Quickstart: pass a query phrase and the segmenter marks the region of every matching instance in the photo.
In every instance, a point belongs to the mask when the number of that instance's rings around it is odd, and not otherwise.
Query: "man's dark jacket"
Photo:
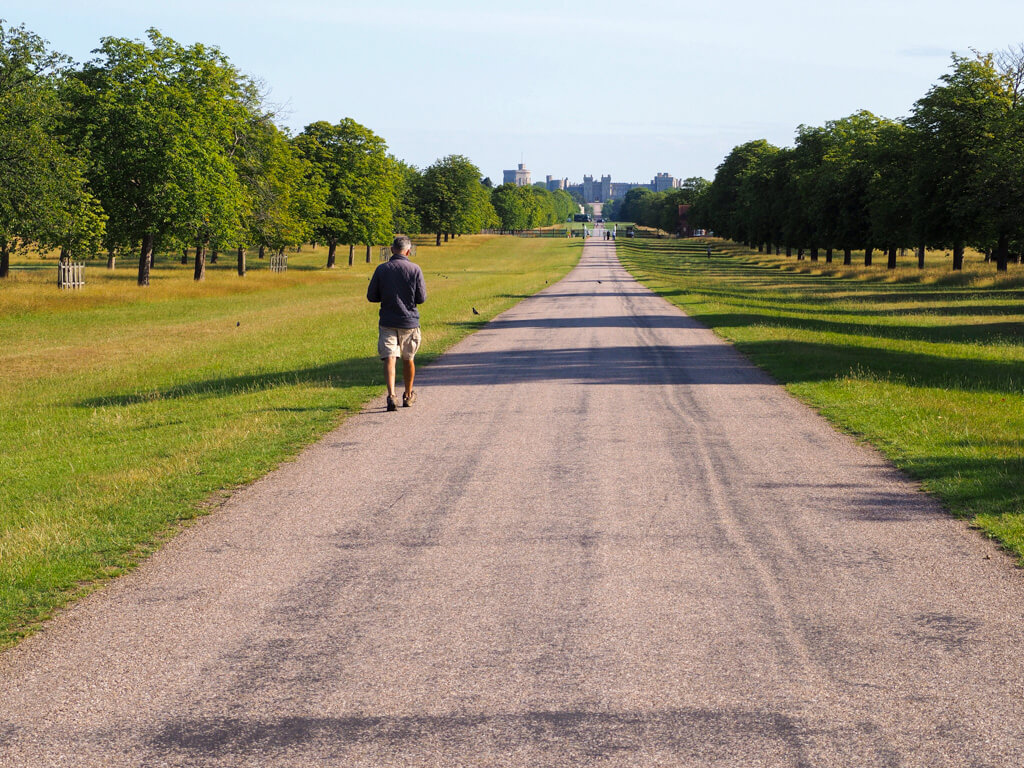
[[[416,305],[426,301],[427,296],[423,274],[419,266],[413,263],[405,255],[393,255],[389,261],[378,266],[370,281],[367,292],[367,300],[381,303],[379,326],[406,329],[419,327],[419,313]]]

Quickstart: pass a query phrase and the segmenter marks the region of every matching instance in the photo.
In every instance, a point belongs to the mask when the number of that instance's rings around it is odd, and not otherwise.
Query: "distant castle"
[[[503,184],[511,183],[517,186],[531,186],[531,175],[530,171],[526,169],[524,163],[519,163],[517,169],[503,171]]]
[[[634,183],[612,182],[610,175],[602,175],[599,181],[595,181],[593,176],[585,175],[581,184],[570,184],[568,178],[556,179],[547,174],[545,182],[537,182],[550,191],[562,190],[572,193],[578,193],[586,203],[600,202],[623,197],[630,190],[636,188],[645,188],[658,192],[681,187],[681,180],[663,172],[658,174],[648,183]],[[525,168],[525,164],[519,163],[517,169],[503,170],[503,183],[510,183],[520,186],[531,186],[531,172]]]

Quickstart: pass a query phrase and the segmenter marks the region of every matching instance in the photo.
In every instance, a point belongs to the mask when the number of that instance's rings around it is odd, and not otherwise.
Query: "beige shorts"
[[[379,326],[378,355],[382,360],[394,357],[400,357],[404,360],[413,360],[421,342],[421,333],[420,328],[403,329]]]

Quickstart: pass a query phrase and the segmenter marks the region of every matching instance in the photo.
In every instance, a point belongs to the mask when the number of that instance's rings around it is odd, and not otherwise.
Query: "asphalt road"
[[[709,332],[634,282],[616,263],[612,244],[590,240],[580,266],[561,282],[516,306],[420,373],[416,406],[385,414],[382,399],[292,462],[236,496],[133,573],[74,607],[0,659],[0,766],[552,766],[844,766],[1014,767],[1024,764],[1024,575],[980,536],[948,517],[872,451],[837,433]]]

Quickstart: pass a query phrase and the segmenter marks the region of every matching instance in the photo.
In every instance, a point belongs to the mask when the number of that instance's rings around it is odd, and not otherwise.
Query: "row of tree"
[[[509,230],[522,230],[548,226],[568,219],[578,210],[577,205],[571,196],[563,190],[548,191],[542,184],[530,186],[520,186],[510,183],[506,183],[493,189],[491,196],[491,201],[502,229]]]
[[[691,177],[684,180],[678,188],[656,192],[647,187],[638,187],[631,189],[621,198],[606,202],[602,212],[605,220],[633,222],[641,225],[672,232],[676,232],[679,222],[679,205],[693,205],[707,190],[710,184],[706,179],[699,177]]]
[[[719,166],[713,183],[695,202],[694,223],[723,236],[763,248],[782,247],[817,260],[820,249],[831,262],[834,249],[850,264],[852,250],[863,250],[869,266],[875,248],[887,253],[889,268],[895,267],[898,249],[915,248],[922,268],[926,247],[951,249],[954,269],[961,269],[966,246],[987,252],[1004,271],[1012,252],[1020,254],[1024,244],[1024,46],[996,54],[978,54],[973,58],[954,56],[949,71],[916,103],[906,120],[887,120],[864,110],[820,127],[799,126],[794,147],[778,148],[761,139],[736,146]]]
[[[337,245],[349,245],[349,263],[356,245],[388,242],[393,232],[435,232],[436,240],[498,224],[491,190],[481,182],[479,169],[462,155],[448,155],[422,171],[391,156],[383,139],[351,119],[313,122],[295,137],[279,127],[256,82],[239,72],[219,49],[198,44],[184,46],[152,29],[145,41],[104,37],[92,60],[79,66],[49,48],[43,39],[22,27],[7,26],[0,20],[0,278],[8,275],[11,255],[20,249],[61,249],[61,258],[106,252],[111,268],[118,253],[139,254],[138,284],[148,286],[154,251],[181,251],[184,262],[194,247],[196,280],[203,278],[208,254],[213,262],[220,251],[237,250],[239,274],[244,274],[246,248],[279,250],[313,240],[328,245],[328,267],[335,265]]]

